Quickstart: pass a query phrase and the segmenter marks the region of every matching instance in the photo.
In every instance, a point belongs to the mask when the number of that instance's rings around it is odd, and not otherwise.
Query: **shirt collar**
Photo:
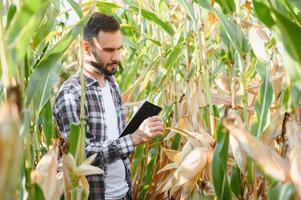
[[[85,83],[85,87],[89,87],[95,84],[98,84],[98,81],[92,77],[86,76],[84,73]],[[114,83],[114,76],[105,76],[105,79],[111,83],[115,84]],[[80,78],[80,70],[78,70],[77,73]]]

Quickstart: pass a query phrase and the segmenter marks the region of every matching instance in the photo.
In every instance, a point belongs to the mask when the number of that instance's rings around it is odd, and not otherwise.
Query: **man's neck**
[[[100,86],[101,87],[105,87],[105,76],[102,74],[98,73],[90,63],[86,62],[84,66],[84,73],[85,75],[94,79],[97,80]]]

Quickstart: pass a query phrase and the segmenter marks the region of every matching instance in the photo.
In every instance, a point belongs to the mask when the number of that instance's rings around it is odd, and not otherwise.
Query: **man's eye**
[[[114,52],[115,50],[116,49],[106,48],[108,49],[104,49],[104,51],[109,52]]]

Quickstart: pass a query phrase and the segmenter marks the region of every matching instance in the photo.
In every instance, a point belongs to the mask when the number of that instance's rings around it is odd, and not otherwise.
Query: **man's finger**
[[[153,137],[160,136],[158,135],[163,135],[163,132],[161,131],[157,131],[153,133]]]
[[[151,128],[151,132],[153,133],[159,131],[163,132],[164,130],[165,129],[161,126],[155,126]]]
[[[149,125],[150,127],[161,126],[163,127],[163,123],[160,121],[153,121],[155,122],[150,122]]]
[[[160,121],[162,120],[158,117],[160,116],[153,116],[149,118],[148,118],[150,122],[159,121]]]

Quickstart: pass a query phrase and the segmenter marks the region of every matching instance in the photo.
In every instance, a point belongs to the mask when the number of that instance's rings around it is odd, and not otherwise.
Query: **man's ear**
[[[89,44],[90,43],[84,40],[83,43],[83,49],[86,54],[90,54],[92,51],[91,45]]]

